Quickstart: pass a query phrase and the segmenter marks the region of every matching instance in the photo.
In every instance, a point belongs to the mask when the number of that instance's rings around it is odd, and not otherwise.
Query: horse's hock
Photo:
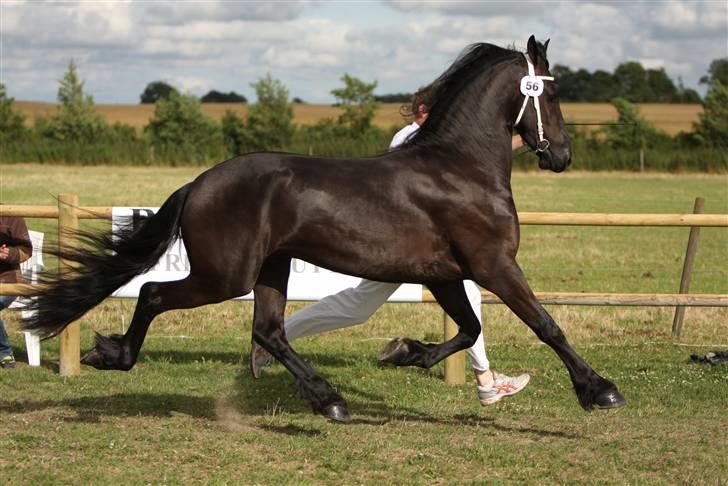
[[[701,214],[702,202],[696,201],[694,214],[551,213],[531,212],[519,213],[520,225],[634,226],[652,226],[691,227],[679,293],[673,294],[587,293],[551,292],[537,292],[536,296],[542,304],[577,305],[637,306],[676,306],[673,336],[679,338],[682,327],[682,317],[686,306],[728,307],[728,294],[692,294],[688,293],[700,227],[728,227],[728,214]],[[112,207],[79,207],[77,194],[61,194],[58,198],[58,206],[0,205],[0,215],[30,218],[44,218],[57,219],[59,224],[59,244],[69,248],[75,247],[77,243],[66,230],[78,229],[79,219],[111,219]],[[80,337],[77,322],[64,330],[60,336],[60,375],[73,376],[80,373]],[[41,249],[30,264],[33,268],[27,270],[31,276],[29,284],[0,284],[0,295],[31,295],[35,289],[37,272],[44,268]],[[463,351],[445,360],[445,382],[458,385],[465,382]],[[39,351],[32,338],[26,341],[29,357],[35,365],[40,362]],[[445,315],[445,340],[457,333],[455,323]],[[419,300],[408,299],[398,301],[417,302],[435,302],[434,296],[427,290],[423,289]],[[31,232],[35,250],[43,248],[42,233]],[[502,303],[492,294],[482,291],[483,304]]]

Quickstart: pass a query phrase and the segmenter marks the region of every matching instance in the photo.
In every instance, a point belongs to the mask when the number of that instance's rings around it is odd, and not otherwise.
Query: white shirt
[[[390,143],[389,148],[391,150],[406,142],[410,138],[416,133],[420,126],[415,122],[412,123],[404,127],[397,132],[393,137]]]

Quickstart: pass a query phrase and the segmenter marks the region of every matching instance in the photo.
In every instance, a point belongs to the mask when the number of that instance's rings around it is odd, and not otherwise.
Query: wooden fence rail
[[[662,226],[681,227],[728,227],[728,214],[653,214],[645,213],[641,214],[623,213],[568,213],[518,212],[519,220],[521,225],[604,226],[651,226],[658,227]],[[59,215],[59,208],[51,206],[11,205],[1,205],[0,210],[0,215],[33,218],[57,219]],[[75,208],[78,219],[112,219],[112,207],[82,206]]]
[[[518,217],[521,225],[619,226],[680,227],[728,227],[728,214],[636,214],[614,213],[564,213],[520,212]],[[652,294],[537,292],[536,297],[543,304],[633,306],[728,306],[728,294]],[[76,227],[78,219],[111,219],[112,207],[80,207],[76,195],[59,195],[58,206],[0,205],[0,215],[30,218],[47,218],[59,220],[59,235],[64,229]],[[79,371],[80,348],[77,328],[70,327],[61,336],[60,372],[65,376],[76,375]],[[464,383],[463,359],[462,353],[457,353],[457,357],[447,358],[445,365],[446,383]],[[0,295],[29,295],[38,290],[37,286],[22,284],[0,284]],[[501,303],[497,296],[483,290],[483,303]],[[454,323],[445,318],[445,337],[454,335]],[[434,296],[424,289],[422,302],[435,302]],[[75,241],[61,237],[60,244],[72,247]]]

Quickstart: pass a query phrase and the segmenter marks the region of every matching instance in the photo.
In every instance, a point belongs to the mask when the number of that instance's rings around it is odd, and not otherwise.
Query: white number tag
[[[535,97],[539,96],[543,93],[544,87],[544,82],[537,77],[528,76],[524,76],[521,81],[520,85],[520,89],[523,95],[528,96]]]

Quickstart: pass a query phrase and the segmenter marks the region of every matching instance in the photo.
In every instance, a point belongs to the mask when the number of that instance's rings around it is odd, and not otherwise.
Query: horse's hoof
[[[341,404],[331,404],[324,408],[322,412],[324,416],[333,421],[340,423],[350,423],[352,419],[348,411],[346,406]]]
[[[598,395],[594,399],[594,406],[599,409],[605,409],[620,408],[626,405],[626,401],[622,394],[615,388],[612,388]]]
[[[104,364],[104,360],[102,355],[94,347],[82,357],[80,361],[81,363],[86,365],[91,366],[97,369],[108,369]]]
[[[378,359],[380,363],[385,363],[395,365],[397,365],[401,363],[403,357],[409,354],[409,348],[406,342],[401,338],[398,337],[393,339],[379,352]]]

